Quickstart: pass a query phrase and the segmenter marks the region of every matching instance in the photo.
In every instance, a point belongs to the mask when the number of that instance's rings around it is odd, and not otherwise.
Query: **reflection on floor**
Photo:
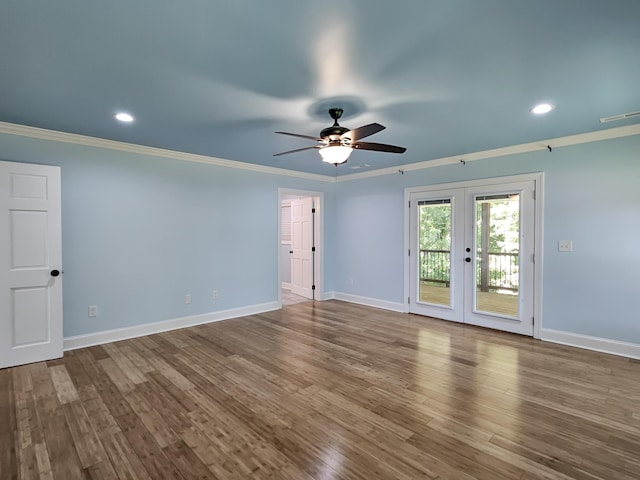
[[[296,294],[291,293],[291,289],[282,288],[282,302],[283,306],[292,305],[304,302],[310,301],[311,300]]]

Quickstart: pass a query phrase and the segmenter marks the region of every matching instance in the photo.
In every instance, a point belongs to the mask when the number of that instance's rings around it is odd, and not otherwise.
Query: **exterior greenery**
[[[519,257],[519,196],[513,195],[476,201],[476,216],[475,220],[476,238],[476,282],[484,289],[517,291],[519,279],[518,261]],[[419,216],[420,278],[422,282],[445,284],[450,283],[451,217],[452,211],[450,203],[429,203],[419,205]],[[488,247],[486,252],[482,252],[483,235],[485,235]],[[487,225],[483,225],[483,207],[488,217]],[[483,261],[487,270],[483,273]]]

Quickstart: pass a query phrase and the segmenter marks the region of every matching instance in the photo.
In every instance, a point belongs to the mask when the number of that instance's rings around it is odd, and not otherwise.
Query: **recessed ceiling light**
[[[118,121],[126,123],[129,123],[134,121],[134,117],[128,113],[124,112],[119,112],[114,115],[114,116]]]
[[[530,110],[532,114],[533,113],[539,115],[544,114],[549,112],[555,108],[553,105],[547,103],[543,103],[538,105],[537,105]]]

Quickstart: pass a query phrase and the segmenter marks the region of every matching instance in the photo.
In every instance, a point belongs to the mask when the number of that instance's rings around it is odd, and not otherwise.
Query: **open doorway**
[[[322,272],[322,206],[323,194],[319,192],[279,189],[278,230],[279,234],[278,253],[279,275],[278,279],[279,291],[279,301],[283,306],[312,300],[321,300],[323,291]]]

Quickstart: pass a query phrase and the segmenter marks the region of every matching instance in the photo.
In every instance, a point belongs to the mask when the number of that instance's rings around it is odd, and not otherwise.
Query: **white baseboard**
[[[281,284],[281,288],[291,290],[291,283],[286,282],[282,282]]]
[[[640,359],[640,344],[631,343],[608,339],[577,334],[569,332],[541,328],[541,340],[605,353],[632,358]]]
[[[636,359],[640,359],[640,344],[631,343],[556,330],[541,328],[541,340],[585,349],[610,354]],[[339,292],[332,291],[330,292],[325,292],[324,300],[329,300],[334,299],[403,313],[406,312],[405,305],[401,303],[392,302],[366,297]]]
[[[279,309],[281,306],[277,301],[261,304],[162,321],[64,338],[63,347],[65,351],[88,347],[193,326],[262,313]],[[556,330],[542,328],[541,333],[541,340],[635,359],[640,359],[640,344],[631,343]],[[324,292],[322,300],[329,300],[333,299],[398,312],[405,312],[405,304],[338,292]]]
[[[188,327],[271,311],[282,308],[278,301],[231,309],[186,317],[115,329],[64,338],[63,347],[65,351],[108,343]]]
[[[339,292],[325,292],[324,299],[326,300],[331,299],[335,299],[357,304],[393,311],[402,313],[405,312],[405,308],[404,304],[383,300],[355,295]]]

